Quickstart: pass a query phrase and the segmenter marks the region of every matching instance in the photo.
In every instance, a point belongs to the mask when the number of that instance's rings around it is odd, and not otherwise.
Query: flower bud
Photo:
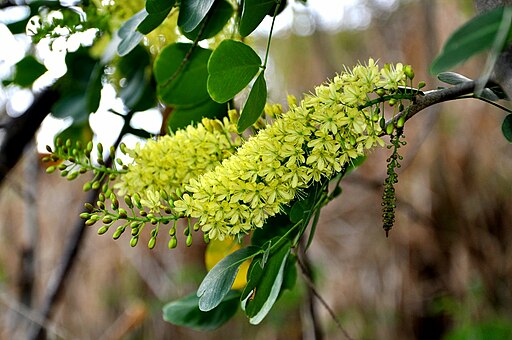
[[[52,148],[48,145],[46,145],[46,149],[49,153],[53,153]]]
[[[192,236],[193,235],[189,234],[186,239],[186,246],[189,247],[192,245]]]
[[[376,90],[375,93],[379,96],[381,97],[385,95],[385,93],[386,93],[384,89],[380,88]]]
[[[400,117],[397,122],[397,128],[402,128],[404,126],[405,120],[405,115],[404,115],[400,116]]]
[[[154,237],[150,238],[150,239],[148,243],[148,247],[149,249],[153,249],[155,246],[156,242],[156,238]]]
[[[125,143],[120,143],[120,146],[119,144],[120,149],[123,154],[127,154],[127,150],[128,151]]]
[[[108,231],[109,227],[107,226],[102,226],[102,227],[98,229],[97,233],[100,235],[102,235],[106,233]]]
[[[102,220],[102,221],[104,224],[108,224],[112,222],[113,221],[112,217],[107,215],[108,216],[104,216]]]
[[[114,240],[117,240],[122,234],[125,230],[125,227],[123,226],[121,226],[117,228],[112,237],[113,237]]]
[[[119,216],[122,218],[127,218],[127,213],[125,209],[121,208],[119,208]]]
[[[70,173],[65,177],[70,181],[76,179],[78,177],[79,173],[78,171],[75,171]]]
[[[415,75],[413,69],[411,65],[405,65],[403,69],[404,73],[406,76],[408,78],[412,80],[413,79]]]
[[[137,245],[138,241],[138,236],[133,236],[130,241],[130,245],[131,247],[135,247]]]
[[[97,205],[100,210],[105,210],[105,205],[103,201],[97,201]]]
[[[86,192],[90,190],[91,190],[92,186],[90,182],[86,182],[83,186],[83,191]]]
[[[134,206],[132,202],[132,198],[129,195],[125,195],[124,198],[125,203],[131,210]]]
[[[89,219],[91,215],[90,213],[84,212],[79,215],[81,219]]]
[[[420,89],[426,86],[426,83],[423,81],[422,81],[418,83],[418,89]]]
[[[89,218],[86,222],[85,220],[85,225],[87,226],[91,226],[95,224],[97,221],[97,220],[91,217],[92,218]]]
[[[172,249],[176,248],[177,244],[177,240],[176,237],[172,237],[169,242],[168,244],[168,248],[171,249]]]
[[[46,169],[46,173],[50,174],[54,172],[55,172],[56,168],[56,166],[50,166]]]
[[[388,102],[390,106],[394,106],[397,102],[395,98],[391,98]]]
[[[390,135],[392,134],[394,129],[394,125],[393,122],[390,122],[386,127],[386,132],[389,136]]]
[[[100,143],[98,143],[97,146],[98,155],[100,155],[100,158],[102,156],[103,152],[103,145]]]
[[[96,190],[99,189],[99,188],[101,184],[99,181],[94,181],[92,184],[92,189]]]
[[[92,212],[94,210],[94,206],[90,203],[86,202],[85,204],[84,202],[84,206],[87,210]]]

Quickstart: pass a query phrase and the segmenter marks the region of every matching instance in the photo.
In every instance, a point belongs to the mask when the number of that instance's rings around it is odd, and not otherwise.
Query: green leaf
[[[121,41],[117,48],[117,51],[120,56],[124,56],[134,49],[140,42],[144,36],[141,32],[137,31],[137,27],[145,20],[149,13],[144,9],[134,15],[123,24],[118,31],[118,35],[121,39]]]
[[[199,102],[203,102],[209,98],[206,86],[208,77],[207,68],[207,64],[212,52],[213,51],[196,46],[190,56],[186,56],[194,45],[187,43],[177,43],[166,46],[161,52],[155,61],[154,68],[154,73],[157,84],[158,93],[163,101],[168,104],[175,105],[193,105]]]
[[[202,311],[210,311],[219,305],[231,288],[241,264],[245,261],[257,255],[262,250],[258,247],[250,246],[236,251],[227,256],[218,263],[211,269],[203,280],[198,289],[197,294],[199,298],[199,309]]]
[[[178,25],[182,30],[186,32],[190,32],[195,29],[204,18],[209,11],[215,1],[216,0],[181,0],[181,5],[178,20]]]
[[[241,113],[241,115],[237,125],[238,132],[242,132],[249,127],[254,124],[261,115],[263,111],[266,102],[267,96],[267,90],[266,83],[264,78],[264,74],[262,71],[254,83],[247,100]]]
[[[188,327],[196,330],[205,331],[213,330],[218,328],[228,321],[236,312],[238,308],[240,292],[231,290],[223,299],[219,305],[210,311],[204,312],[199,309],[199,299],[195,293],[167,304],[163,308],[163,317],[165,321],[175,325]]]
[[[102,79],[104,68],[100,63],[96,63],[92,71],[87,88],[86,97],[86,110],[89,112],[96,112],[99,106],[101,97],[101,91],[103,87],[102,84]]]
[[[167,17],[172,8],[173,7],[168,7],[168,8],[161,11],[157,12],[148,13],[148,14],[141,23],[137,26],[137,30],[143,34],[147,34],[149,33],[159,26]]]
[[[290,229],[292,225],[287,215],[285,214],[280,214],[267,218],[262,228],[257,228],[253,233],[251,239],[251,244],[257,246],[263,247],[265,243],[277,236],[281,236],[285,234]]]
[[[150,14],[162,12],[166,11],[167,9],[171,9],[174,5],[175,4],[175,0],[146,0],[146,6],[145,4],[146,11]]]
[[[249,318],[249,322],[254,325],[259,324],[268,313],[277,300],[282,287],[284,270],[287,260],[291,250],[291,243],[287,242],[273,254],[269,258],[262,272],[256,269],[259,266],[255,266],[253,272],[258,276],[259,281],[252,291],[253,292],[242,301],[242,307]]]
[[[36,79],[37,79],[47,71],[46,67],[36,60],[35,56],[29,55],[18,62],[15,66],[15,71],[14,78],[12,82],[22,87],[27,87],[31,86]]]
[[[471,79],[464,76],[458,73],[454,72],[442,72],[437,75],[437,78],[441,81],[448,84],[452,85],[456,85],[467,82],[471,81]]]
[[[205,21],[206,23],[202,33],[201,34],[200,40],[208,39],[214,36],[222,30],[222,29],[229,20],[233,14],[233,8],[230,3],[225,0],[221,0],[215,2],[211,9],[201,23],[193,30],[189,32],[182,31],[183,35],[189,39],[195,41]]]
[[[207,84],[208,92],[214,100],[221,103],[226,102],[231,99],[244,88],[245,88],[258,72],[261,65],[261,60],[254,50],[244,43],[232,40],[223,40],[212,54],[208,63],[208,80]]]
[[[315,195],[314,191],[310,191],[307,197],[301,200],[296,201],[292,206],[291,210],[289,214],[290,221],[293,223],[297,223],[302,220],[303,223],[307,223],[309,221],[305,221],[309,216],[315,204]]]
[[[501,24],[504,12],[504,7],[476,16],[454,32],[445,44],[441,54],[431,63],[430,72],[436,74],[453,67],[468,59],[472,56],[485,50],[490,49],[493,45]],[[510,41],[512,30],[509,29],[505,43]]]
[[[79,123],[83,122],[87,120],[90,112],[87,109],[87,101],[86,97],[84,93],[78,92],[74,92],[61,97],[52,107],[52,115],[58,118],[64,118],[71,117],[75,123]]]
[[[502,124],[502,132],[506,139],[511,143],[512,143],[512,114],[508,114],[505,118]]]
[[[228,106],[226,103],[220,104],[208,98],[206,101],[195,106],[191,107],[177,107],[171,114],[167,123],[170,131],[175,131],[178,129],[183,128],[191,124],[200,122],[203,117],[212,118],[221,118],[227,115]]]
[[[290,254],[287,259],[284,271],[283,281],[281,291],[288,290],[292,290],[294,287],[296,283],[297,277],[297,269],[296,265],[297,257],[292,254]]]
[[[276,4],[276,0],[244,0],[243,5],[239,31],[241,36],[243,37],[247,36],[254,31],[257,27],[263,20],[268,13],[273,9]]]

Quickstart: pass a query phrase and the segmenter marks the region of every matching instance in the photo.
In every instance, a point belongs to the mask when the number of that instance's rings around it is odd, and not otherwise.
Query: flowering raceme
[[[354,159],[377,145],[385,145],[380,138],[381,128],[376,122],[380,117],[373,106],[368,106],[371,94],[378,90],[380,95],[391,93],[407,83],[402,64],[388,65],[380,69],[371,58],[367,65],[358,65],[352,70],[346,70],[331,81],[316,88],[315,93],[307,96],[297,105],[292,105],[288,112],[281,115],[270,125],[251,138],[230,157],[223,160],[221,164],[197,177],[191,177],[180,200],[174,202],[175,211],[197,219],[200,226],[210,239],[223,239],[227,236],[246,233],[255,228],[262,227],[267,217],[277,214],[310,184],[335,175]]]
[[[135,148],[127,150],[127,154],[134,159],[128,167],[127,172],[121,175],[120,181],[116,185],[120,195],[138,193],[141,197],[141,204],[155,211],[160,210],[160,190],[173,194],[178,188],[182,189],[184,184],[205,171],[213,169],[223,159],[231,155],[241,143],[239,138],[234,139],[230,136],[237,128],[226,119],[222,122],[217,120],[204,119],[196,126],[189,126],[185,129],[179,130],[172,134],[160,137],[156,140],[149,140],[142,146],[138,143]]]

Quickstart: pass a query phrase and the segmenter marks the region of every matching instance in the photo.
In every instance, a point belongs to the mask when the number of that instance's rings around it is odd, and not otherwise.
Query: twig
[[[313,294],[321,303],[328,312],[338,328],[348,340],[354,340],[343,327],[332,309],[329,305],[316,289],[315,285],[310,276],[310,271],[307,266],[303,261],[299,255],[297,259],[303,278],[309,289]]]

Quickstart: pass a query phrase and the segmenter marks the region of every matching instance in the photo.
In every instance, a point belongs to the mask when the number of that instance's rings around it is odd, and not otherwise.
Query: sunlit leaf
[[[441,81],[448,84],[453,85],[457,85],[462,83],[471,81],[471,79],[464,76],[458,73],[454,72],[442,72],[437,75],[437,78]]]
[[[157,85],[159,95],[164,102],[168,104],[179,105],[192,105],[206,101],[209,97],[206,87],[208,75],[207,70],[207,63],[212,51],[196,46],[189,56],[189,52],[193,45],[186,43],[176,43],[167,46],[160,53],[155,61],[154,68],[154,73]]]
[[[137,27],[141,24],[148,15],[148,12],[144,9],[134,15],[123,24],[118,31],[118,36],[122,39],[117,48],[117,51],[120,56],[126,55],[138,45],[144,36],[141,32],[137,31]]]
[[[172,8],[173,7],[168,7],[168,8],[161,11],[150,13],[146,16],[142,22],[137,26],[137,30],[143,34],[147,34],[149,33],[159,26],[167,17]]]
[[[241,113],[238,123],[237,128],[240,133],[255,123],[261,115],[263,111],[266,102],[267,96],[267,90],[266,83],[264,78],[264,74],[262,71],[254,83],[247,100]]]
[[[247,36],[256,29],[258,25],[262,22],[264,18],[272,9],[276,4],[276,0],[244,0],[243,3],[242,13],[240,21],[240,27],[239,29],[240,35],[244,37]]]
[[[189,32],[181,31],[189,40],[195,41],[200,31],[202,30],[200,40],[208,39],[214,36],[222,30],[233,14],[233,8],[230,3],[225,0],[221,0],[215,2],[210,11],[200,24],[193,30]],[[203,23],[205,26],[203,29]],[[203,22],[206,21],[206,24]]]
[[[231,99],[244,88],[245,88],[258,72],[261,64],[261,60],[254,50],[244,43],[232,40],[223,40],[212,54],[208,63],[208,82],[207,84],[208,92],[215,101],[222,103]]]
[[[209,11],[215,1],[216,0],[181,0],[180,11],[178,19],[178,25],[182,30],[186,32],[190,32],[195,29],[204,18]]]
[[[430,71],[433,74],[437,74],[461,63],[476,54],[493,47],[497,35],[501,25],[505,8],[501,7],[477,16],[469,21],[453,33],[445,44],[441,53],[431,64]],[[512,36],[512,27],[509,27],[505,44],[509,42]],[[511,8],[506,10],[512,10]]]
[[[16,84],[22,87],[27,87],[31,86],[36,79],[37,79],[47,71],[46,67],[36,60],[35,56],[29,55],[18,62],[15,66],[15,73],[13,78],[12,83]]]
[[[215,329],[221,326],[231,318],[236,312],[238,308],[240,292],[231,290],[226,295],[217,307],[209,311],[205,312],[199,309],[199,297],[193,294],[167,304],[163,308],[163,316],[164,320],[174,325],[183,326],[202,331]]]
[[[197,295],[199,298],[199,307],[201,311],[208,311],[213,309],[219,305],[231,288],[240,266],[246,261],[258,254],[262,250],[258,247],[250,246],[234,252],[227,256],[214,267],[208,273],[198,288]]]

